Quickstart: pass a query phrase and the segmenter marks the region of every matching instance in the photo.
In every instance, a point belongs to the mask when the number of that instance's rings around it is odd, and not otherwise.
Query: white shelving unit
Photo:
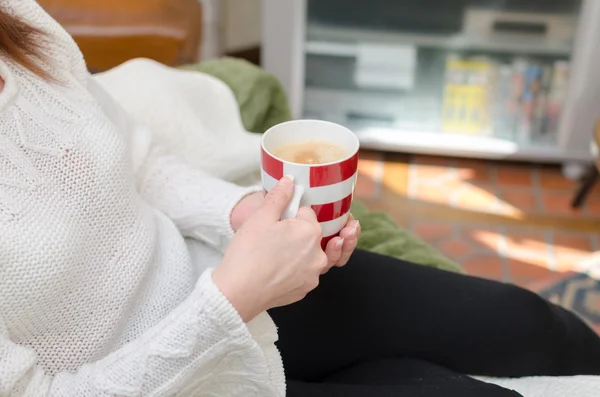
[[[346,125],[356,133],[363,147],[392,151],[484,158],[566,163],[591,161],[590,144],[593,128],[600,115],[600,47],[597,43],[600,36],[600,0],[582,0],[581,10],[577,20],[574,42],[533,36],[504,36],[492,39],[488,37],[469,34],[464,30],[451,35],[430,34],[333,26],[308,21],[307,0],[263,0],[263,67],[279,77],[288,94],[294,117],[326,118]],[[375,121],[351,120],[347,117],[349,111],[380,113],[385,117],[402,106],[402,95],[391,91],[361,90],[354,87],[336,87],[331,84],[317,85],[309,83],[313,76],[307,74],[307,58],[314,57],[334,63],[337,56],[341,62],[350,62],[358,56],[359,45],[369,43],[413,46],[420,49],[454,51],[482,52],[488,54],[509,54],[513,56],[535,56],[570,60],[570,73],[568,87],[556,139],[551,142],[522,142],[490,136],[447,133],[427,124],[414,128],[409,123],[393,121],[381,126]],[[435,98],[424,96],[422,104],[426,108]],[[329,73],[334,81],[338,71],[333,68]],[[382,2],[373,1],[373,8]]]
[[[445,155],[457,157],[495,159],[499,160],[516,160],[536,162],[554,162],[567,163],[572,161],[577,162],[586,162],[594,160],[589,149],[580,151],[572,150],[566,151],[557,146],[522,146],[508,140],[491,137],[461,134],[435,133],[428,132],[391,129],[376,127],[358,127],[354,129],[361,142],[361,147],[369,149],[439,155]]]

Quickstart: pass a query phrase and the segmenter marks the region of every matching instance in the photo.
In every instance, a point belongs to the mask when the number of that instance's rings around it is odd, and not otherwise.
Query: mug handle
[[[302,198],[304,194],[304,187],[300,185],[295,184],[294,193],[292,198],[288,206],[282,215],[281,219],[291,219],[296,217],[299,209],[301,205]]]

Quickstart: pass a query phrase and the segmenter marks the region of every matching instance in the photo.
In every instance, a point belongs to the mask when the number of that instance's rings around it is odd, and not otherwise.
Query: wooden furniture
[[[595,127],[594,137],[591,145],[592,153],[595,158],[595,163],[588,171],[582,180],[580,187],[577,191],[572,203],[572,208],[579,208],[584,202],[593,187],[600,177],[600,122],[599,120]]]
[[[89,69],[93,72],[106,70],[135,57],[146,57],[171,66],[194,62],[199,59],[202,24],[202,10],[199,0],[37,0],[40,4],[72,35],[84,54]]]

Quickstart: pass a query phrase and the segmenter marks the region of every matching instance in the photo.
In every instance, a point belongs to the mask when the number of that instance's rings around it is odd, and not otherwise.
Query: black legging
[[[513,392],[469,378],[463,374],[495,376],[499,377],[552,375],[600,374],[600,338],[575,315],[542,299],[536,294],[512,285],[441,271],[358,250],[345,267],[333,269],[322,277],[319,287],[299,303],[269,311],[279,330],[279,344],[288,380],[288,397],[385,396],[469,397],[516,396]]]

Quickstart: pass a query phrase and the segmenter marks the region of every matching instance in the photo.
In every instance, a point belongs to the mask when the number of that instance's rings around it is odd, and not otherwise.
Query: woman
[[[79,50],[67,33],[32,0],[2,0],[0,20],[0,396],[400,396],[516,396],[514,392],[481,382],[461,374],[502,376],[600,374],[600,339],[574,315],[516,287],[442,272],[363,252],[353,253],[361,228],[352,220],[324,252],[319,248],[320,230],[313,212],[303,208],[295,220],[279,221],[293,191],[293,181],[286,177],[268,196],[221,181],[192,168],[153,145],[148,131],[131,123],[127,116],[89,76]]]

